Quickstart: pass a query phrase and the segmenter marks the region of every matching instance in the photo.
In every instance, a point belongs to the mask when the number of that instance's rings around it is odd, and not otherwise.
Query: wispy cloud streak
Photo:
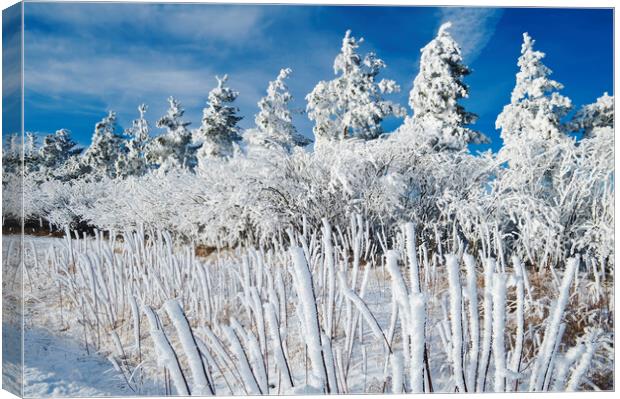
[[[503,13],[502,9],[492,8],[477,8],[447,7],[442,9],[441,23],[451,21],[452,25],[450,32],[460,45],[465,61],[470,63],[474,61],[485,47],[494,34],[497,25]]]

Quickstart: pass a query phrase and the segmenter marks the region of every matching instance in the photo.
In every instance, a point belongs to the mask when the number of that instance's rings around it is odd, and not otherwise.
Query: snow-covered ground
[[[127,384],[121,375],[106,358],[92,349],[87,350],[74,330],[59,327],[60,314],[57,306],[50,297],[50,282],[44,279],[36,280],[36,276],[31,276],[32,282],[25,276],[24,295],[26,299],[24,310],[23,375],[24,397],[61,397],[124,396],[137,394]],[[21,366],[21,338],[18,330],[11,323],[2,323],[3,344],[3,383],[6,389],[13,392],[19,392],[20,388],[19,374]],[[59,245],[61,239],[49,237],[26,237],[26,261],[31,262],[29,249],[36,248],[38,262],[44,261],[44,255],[51,246]],[[19,236],[3,236],[3,258],[5,262],[16,259],[15,253],[10,257],[6,257],[8,249],[17,250]],[[159,392],[153,387],[146,391],[155,395]]]
[[[134,394],[121,379],[119,373],[115,371],[109,361],[96,353],[87,353],[84,347],[73,337],[50,331],[42,327],[31,326],[26,327],[24,339],[24,396],[31,397],[54,397],[69,396],[73,397],[106,396],[121,396]],[[7,382],[12,390],[19,390],[19,385],[11,375],[18,371],[20,366],[20,359],[18,358],[6,359],[4,365],[9,368],[3,374],[8,377]],[[2,330],[9,334],[15,334],[16,330],[5,324]]]
[[[434,254],[430,262],[424,254],[431,253],[424,243],[416,244],[410,223],[385,256],[364,237],[361,220],[337,239],[328,224],[320,231],[296,236],[302,247],[274,243],[275,249],[236,248],[204,258],[195,257],[192,247],[175,244],[167,232],[125,233],[111,241],[103,236],[81,239],[25,237],[24,254],[27,271],[24,276],[25,326],[25,396],[112,396],[214,391],[217,395],[260,393],[333,393],[436,392],[506,390],[589,389],[609,386],[610,355],[609,328],[601,313],[611,292],[605,285],[592,285],[592,270],[579,270],[555,272],[563,284],[554,288],[540,283],[553,277],[528,270],[500,269],[499,263],[481,257]],[[16,258],[16,237],[5,237],[4,260]],[[19,352],[6,347],[4,351],[14,358],[5,370],[18,371]],[[537,382],[532,370],[552,370],[551,376]],[[567,299],[570,293],[571,301],[548,302],[551,294]],[[16,341],[7,325],[5,342]],[[503,376],[508,370],[514,370],[506,383]],[[504,281],[503,289],[492,282]],[[578,318],[588,319],[584,328]]]

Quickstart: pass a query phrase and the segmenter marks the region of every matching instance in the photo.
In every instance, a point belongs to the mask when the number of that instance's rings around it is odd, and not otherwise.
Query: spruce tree
[[[187,168],[192,169],[195,165],[196,161],[195,156],[195,148],[191,145],[192,137],[191,133],[188,127],[191,123],[183,120],[184,110],[179,102],[171,96],[168,100],[169,104],[169,108],[166,114],[156,122],[157,128],[166,128],[166,133],[151,140],[146,149],[146,158],[148,162],[158,165],[161,171],[165,172],[174,168]]]
[[[113,178],[116,177],[116,162],[125,150],[122,136],[116,132],[116,114],[110,111],[106,117],[96,124],[95,131],[92,138],[92,142],[84,154],[84,162],[90,167],[95,176],[105,176]]]
[[[468,97],[468,87],[462,79],[471,73],[470,69],[464,64],[460,48],[447,30],[452,26],[449,21],[441,26],[436,37],[421,50],[420,70],[413,83],[409,98],[409,104],[413,111],[413,116],[407,119],[402,129],[413,135],[417,145],[421,148],[426,148],[434,150],[461,150],[471,143],[482,143],[487,142],[487,138],[481,133],[466,127],[476,121],[477,115],[467,111],[458,101]]]
[[[16,173],[21,170],[22,162],[22,139],[21,135],[17,133],[9,134],[7,140],[4,141],[3,157],[2,161],[3,169],[3,179],[9,175]]]
[[[501,137],[507,150],[513,147],[518,147],[525,143],[543,142],[552,139],[559,139],[565,134],[560,120],[571,110],[571,102],[569,98],[560,95],[558,91],[564,86],[548,77],[553,72],[541,62],[545,54],[533,48],[535,42],[528,34],[524,33],[521,55],[518,61],[519,71],[516,76],[516,84],[511,96],[511,103],[506,105],[498,117],[496,123],[496,128],[501,130]]]
[[[358,40],[351,36],[352,31],[348,30],[343,38],[341,50],[334,62],[334,73],[339,76],[330,81],[322,81],[318,83],[311,93],[306,96],[308,117],[316,123],[313,130],[317,144],[330,140],[339,140],[352,137],[364,139],[374,139],[384,132],[381,123],[386,117],[393,115],[402,117],[406,114],[402,107],[390,101],[385,100],[383,95],[400,91],[398,86],[393,80],[385,80],[377,81],[377,76],[386,64],[373,53],[369,53],[363,58],[356,52],[363,40]]]
[[[34,133],[30,132],[26,132],[25,138],[24,153],[24,164],[27,172],[34,171],[39,169],[41,165],[41,160],[40,155],[38,149],[38,137]]]
[[[132,126],[125,131],[125,135],[129,137],[126,143],[127,152],[121,156],[117,162],[117,175],[124,177],[132,175],[137,176],[143,175],[148,169],[148,164],[145,155],[145,150],[149,142],[149,129],[148,122],[145,117],[147,106],[142,103],[138,108],[139,114],[139,118],[132,122]]]
[[[203,114],[201,126],[194,133],[194,140],[198,143],[202,144],[198,152],[198,157],[199,161],[214,157],[231,157],[234,151],[234,143],[240,142],[239,128],[236,124],[243,118],[237,115],[239,109],[231,104],[235,101],[239,94],[226,85],[229,76],[225,75],[222,78],[216,77],[218,83],[217,87],[210,91],[208,98],[208,106],[203,109]]]
[[[276,80],[270,82],[267,91],[267,95],[258,102],[259,112],[255,118],[256,128],[245,133],[244,137],[250,144],[268,147],[280,147],[289,151],[294,146],[304,146],[309,144],[311,140],[298,133],[292,122],[292,113],[288,106],[292,98],[285,81],[291,74],[291,69],[281,69]]]
[[[70,157],[78,154],[80,150],[77,146],[77,144],[71,137],[70,131],[66,129],[61,129],[52,134],[44,136],[42,147],[38,150],[42,165],[48,168],[53,169],[58,167],[65,163]]]
[[[573,117],[569,124],[569,128],[576,131],[583,130],[584,138],[592,137],[599,128],[613,128],[614,114],[614,97],[608,95],[606,91],[603,96],[599,97],[595,103],[589,104],[582,107]]]
[[[504,143],[497,155],[498,161],[507,163],[508,167],[499,171],[505,189],[516,198],[533,199],[547,201],[558,196],[556,182],[561,180],[570,173],[570,169],[559,169],[559,165],[574,151],[574,144],[566,132],[566,126],[560,121],[571,110],[571,100],[559,93],[563,85],[549,77],[552,72],[542,61],[545,56],[543,52],[534,50],[534,40],[525,32],[520,56],[518,60],[519,71],[516,76],[516,84],[512,92],[510,104],[505,106],[496,121],[496,128],[501,130],[501,137]]]

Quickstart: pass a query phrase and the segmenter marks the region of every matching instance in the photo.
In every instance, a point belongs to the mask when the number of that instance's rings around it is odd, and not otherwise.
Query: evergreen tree
[[[232,156],[234,149],[234,143],[239,142],[241,139],[237,123],[243,118],[237,115],[239,109],[231,104],[238,98],[239,93],[225,85],[229,77],[225,74],[222,78],[216,77],[218,83],[217,87],[210,91],[208,98],[208,106],[203,109],[203,114],[201,126],[194,132],[195,142],[202,144],[198,152],[198,157],[200,161],[211,157],[228,157]]]
[[[548,77],[553,72],[541,62],[546,54],[534,50],[533,46],[535,42],[528,34],[524,33],[521,55],[518,61],[519,71],[516,76],[516,84],[511,96],[511,103],[505,106],[496,121],[496,128],[501,130],[501,137],[504,141],[505,150],[509,151],[524,144],[539,143],[552,139],[560,139],[565,135],[560,120],[571,110],[571,103],[570,99],[557,93],[564,86]]]
[[[525,32],[520,55],[518,61],[519,71],[516,76],[516,84],[511,96],[511,103],[505,106],[496,121],[496,128],[501,130],[501,134],[504,144],[497,156],[497,160],[508,163],[508,168],[504,168],[499,171],[498,185],[502,186],[501,195],[519,199],[524,203],[531,201],[539,201],[547,203],[561,196],[556,185],[572,173],[570,164],[567,160],[574,156],[575,145],[572,139],[566,134],[566,129],[561,120],[569,111],[571,107],[570,99],[558,93],[564,86],[548,77],[553,72],[541,62],[545,54],[534,49],[534,40]]]
[[[192,123],[183,121],[184,110],[175,98],[171,97],[168,100],[169,104],[169,108],[166,114],[156,122],[156,126],[167,130],[165,134],[158,136],[150,141],[146,149],[146,158],[148,162],[159,165],[160,170],[165,172],[176,167],[193,168],[195,164],[195,148],[191,146],[192,135],[187,127]]]
[[[30,132],[26,132],[25,147],[25,152],[24,150],[25,157],[34,158],[36,158],[38,154],[36,154],[37,150],[38,140],[37,136],[34,133]]]
[[[372,139],[378,137],[383,131],[381,123],[386,117],[393,115],[401,117],[405,115],[404,109],[395,103],[384,99],[382,95],[398,92],[399,88],[394,81],[383,79],[377,83],[377,76],[386,64],[373,53],[369,53],[363,59],[356,51],[364,39],[356,40],[348,29],[343,39],[341,50],[334,62],[334,72],[338,77],[330,81],[322,81],[306,96],[308,116],[315,124],[313,130],[317,144],[325,140],[337,140],[349,137],[355,137],[365,139]]]
[[[130,138],[126,143],[127,153],[122,155],[117,162],[117,175],[123,177],[131,175],[139,176],[144,174],[148,169],[148,164],[145,155],[145,150],[149,142],[149,129],[148,122],[145,117],[147,106],[142,103],[138,108],[139,114],[139,118],[133,121],[131,127],[125,130],[125,135]]]
[[[37,147],[38,147],[38,137],[34,133],[30,132],[26,132],[24,152],[24,163],[27,172],[32,171],[38,170],[40,166],[40,158]]]
[[[61,129],[52,134],[46,135],[43,140],[43,143],[39,151],[41,162],[44,167],[52,169],[57,168],[63,164],[72,156],[77,155],[81,150],[75,146],[78,144],[71,138],[70,133],[67,129]]]
[[[614,97],[608,95],[606,91],[603,96],[599,97],[595,103],[589,104],[582,107],[573,117],[568,127],[572,130],[583,130],[584,138],[592,137],[599,128],[613,128],[614,114]]]
[[[106,117],[96,124],[95,131],[92,138],[92,142],[84,154],[84,162],[90,167],[92,172],[97,176],[107,176],[113,178],[116,176],[116,164],[118,159],[125,151],[123,144],[123,137],[116,132],[116,114],[110,111]]]
[[[5,173],[8,177],[9,174],[17,173],[22,165],[22,139],[21,135],[17,133],[14,133],[9,135],[7,140],[5,140],[4,145],[2,161],[3,169],[3,181],[5,177]]]
[[[289,151],[294,146],[304,146],[309,144],[311,140],[298,133],[292,122],[292,114],[288,106],[292,98],[285,81],[291,74],[291,69],[281,69],[276,80],[270,82],[267,91],[267,95],[259,100],[258,105],[260,110],[255,118],[256,128],[245,133],[245,137],[250,144],[259,145],[269,147],[281,147]]]
[[[452,26],[449,21],[441,26],[436,37],[421,50],[420,70],[413,83],[409,98],[409,104],[413,111],[413,116],[407,119],[402,129],[413,134],[415,142],[421,147],[436,150],[461,150],[471,143],[484,143],[488,140],[483,134],[466,127],[476,121],[477,116],[464,108],[458,101],[468,97],[468,86],[463,82],[463,78],[470,74],[470,70],[463,62],[460,48],[447,30]]]

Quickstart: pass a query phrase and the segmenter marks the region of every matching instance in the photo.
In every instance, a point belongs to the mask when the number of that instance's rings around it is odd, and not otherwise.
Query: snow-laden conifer
[[[84,157],[80,156],[82,150],[72,138],[69,130],[65,129],[61,129],[52,134],[44,136],[42,145],[36,148],[36,153],[29,157],[25,153],[25,163],[27,167],[27,172],[38,171],[29,177],[39,182],[46,181],[60,181],[64,182],[86,176],[93,171],[92,167],[86,163]]]
[[[614,122],[614,97],[608,95],[606,91],[602,96],[598,98],[596,102],[586,105],[579,109],[573,117],[569,125],[573,130],[583,130],[584,137],[592,137],[598,128],[613,128]]]
[[[289,107],[292,97],[285,82],[293,71],[289,68],[285,68],[280,70],[276,80],[270,82],[267,89],[267,94],[258,102],[259,112],[255,117],[256,128],[248,131],[243,136],[250,144],[268,147],[280,147],[290,151],[293,146],[304,146],[309,144],[311,140],[298,133],[292,121],[292,112]]]
[[[228,157],[233,154],[234,144],[241,140],[237,123],[243,118],[237,115],[240,110],[231,104],[235,101],[239,94],[226,85],[229,76],[225,75],[222,77],[216,77],[218,85],[208,93],[208,106],[203,109],[203,114],[201,126],[194,131],[194,141],[202,145],[198,151],[198,158],[201,163],[206,159],[216,157]]]
[[[38,137],[34,133],[30,132],[26,132],[25,136],[24,145],[24,159],[25,163],[38,164],[39,159],[39,155],[37,151],[38,149]]]
[[[155,123],[157,127],[166,129],[165,133],[154,138],[147,147],[146,152],[146,157],[148,162],[156,164],[163,173],[173,168],[192,168],[195,164],[195,149],[191,144],[192,136],[188,127],[191,123],[183,120],[183,116],[185,112],[178,100],[173,97],[168,97],[169,107],[166,114]]]
[[[112,178],[116,176],[116,162],[125,150],[122,145],[123,141],[122,137],[116,130],[116,114],[110,111],[106,117],[96,124],[91,144],[86,150],[84,154],[84,161],[91,169],[94,174],[101,177],[110,177]]]
[[[117,162],[117,175],[122,176],[139,176],[144,174],[148,169],[148,164],[146,160],[145,151],[149,142],[149,129],[148,122],[145,117],[147,106],[142,103],[138,108],[139,114],[139,118],[134,120],[131,127],[125,130],[125,135],[129,138],[126,143],[127,153],[122,155]]]
[[[319,145],[327,140],[337,140],[353,137],[364,139],[374,139],[384,132],[381,123],[386,117],[393,115],[402,117],[406,114],[402,107],[390,101],[384,99],[384,95],[400,91],[398,85],[392,80],[377,80],[377,76],[386,64],[373,53],[368,53],[364,58],[356,52],[363,40],[354,38],[349,29],[343,38],[341,50],[334,62],[334,73],[339,76],[332,80],[319,82],[312,91],[306,96],[308,117],[315,122],[313,130],[316,142]]]
[[[487,138],[481,133],[466,127],[476,121],[477,115],[467,111],[458,101],[468,97],[469,87],[463,82],[463,78],[471,73],[470,69],[464,64],[460,48],[448,31],[452,24],[448,22],[440,26],[437,36],[421,50],[420,70],[413,83],[413,87],[409,96],[409,104],[413,112],[413,116],[408,118],[400,129],[403,134],[409,134],[419,148],[435,150],[460,150],[466,148],[467,144],[487,142]]]
[[[505,143],[500,153],[500,157],[510,162],[521,161],[525,162],[541,151],[550,143],[554,143],[564,135],[561,118],[565,116],[571,108],[571,103],[570,99],[558,93],[564,86],[549,77],[552,72],[542,61],[546,54],[542,52],[534,50],[535,41],[528,34],[524,32],[521,53],[518,61],[519,71],[516,76],[516,84],[512,92],[510,104],[506,105],[496,120],[496,128],[501,130],[501,137]],[[529,151],[539,148],[536,152]]]

